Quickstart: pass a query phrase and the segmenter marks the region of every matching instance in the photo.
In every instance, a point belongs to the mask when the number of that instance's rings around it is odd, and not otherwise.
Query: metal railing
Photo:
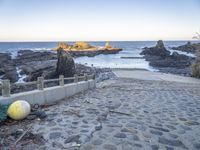
[[[65,81],[67,81],[71,80],[75,83],[77,83],[81,81],[85,81],[93,79],[95,79],[95,75],[90,75],[84,74],[83,76],[79,76],[75,74],[74,77],[64,78],[64,76],[62,75],[58,76],[60,77],[56,79],[52,79],[44,80],[44,77],[39,77],[38,76],[37,81],[28,82],[22,83],[17,83],[13,85],[22,86],[26,86],[37,85],[37,89],[40,90],[44,90],[45,87],[44,86],[45,83],[54,82],[59,82],[59,86],[63,86],[65,85]],[[2,93],[2,96],[5,97],[10,97],[11,95],[11,87],[10,80],[4,80],[0,81],[0,89]]]

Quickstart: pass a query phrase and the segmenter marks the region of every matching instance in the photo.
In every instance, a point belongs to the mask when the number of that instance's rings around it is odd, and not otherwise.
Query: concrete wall
[[[36,90],[28,92],[20,93],[11,95],[10,97],[0,97],[0,104],[8,104],[14,101],[19,100],[25,100],[29,102],[31,104],[44,104],[58,101],[69,97],[81,92],[86,91],[86,90],[95,88],[96,85],[94,80],[89,80],[87,81],[82,81],[77,83],[67,84],[63,86],[58,86],[47,88],[46,88],[43,90]]]

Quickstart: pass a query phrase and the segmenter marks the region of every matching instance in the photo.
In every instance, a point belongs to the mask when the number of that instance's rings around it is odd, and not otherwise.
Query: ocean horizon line
[[[49,40],[45,41],[47,40],[36,41],[32,40],[34,41],[0,41],[0,43],[38,43],[42,42],[40,43],[51,42],[76,42],[80,41],[89,42],[154,42],[159,40],[109,40],[111,41],[107,40],[68,40],[70,41],[66,40],[54,40],[56,41],[52,40],[48,41]],[[177,40],[167,40],[159,39],[167,42],[180,41],[180,42],[183,41],[188,41],[196,42],[200,41],[195,39]]]

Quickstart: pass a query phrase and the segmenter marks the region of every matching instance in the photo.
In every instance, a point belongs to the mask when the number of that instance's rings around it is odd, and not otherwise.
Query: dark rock
[[[58,49],[57,52],[58,61],[57,62],[56,75],[64,75],[66,77],[70,77],[74,76],[75,70],[75,64],[73,59],[70,54],[62,49]]]
[[[18,54],[15,60],[15,62],[19,65],[21,65],[28,62],[39,61],[55,60],[57,59],[57,57],[56,53],[54,53],[47,51],[39,51],[35,52],[37,51],[27,50],[21,50],[17,52],[19,53]]]
[[[163,137],[159,137],[159,138],[158,142],[162,144],[166,144],[167,145],[180,147],[185,148],[185,146],[181,141],[177,140],[175,140],[167,139]]]
[[[102,147],[106,150],[116,150],[118,148],[114,145],[108,144],[106,144]]]
[[[200,149],[200,143],[195,143],[194,146],[196,149]]]
[[[181,51],[190,53],[194,53],[198,50],[200,50],[200,43],[196,43],[192,44],[191,42],[188,42],[184,45],[183,45],[176,47],[172,47],[172,49]]]
[[[170,52],[165,49],[167,48],[165,48],[162,40],[160,40],[156,43],[158,44],[154,47],[149,48],[145,47],[143,51],[139,54],[147,56],[145,55],[151,55],[158,56],[164,58],[170,55]]]
[[[148,61],[150,62],[149,65],[156,68],[160,70],[159,71],[167,73],[180,74],[180,75],[189,76],[191,75],[191,71],[190,67],[194,60],[194,58],[184,55],[178,54],[177,52],[173,52],[170,56],[170,52],[165,48],[163,43],[162,41],[158,41],[156,46],[154,47],[148,48],[144,48],[144,49],[141,54],[142,55],[144,55],[144,58]]]
[[[95,145],[100,145],[104,142],[102,140],[98,139],[96,140],[95,140],[92,142],[94,146]]]
[[[50,133],[49,138],[52,139],[56,139],[60,137],[61,136],[61,132],[52,132],[54,133]]]
[[[11,54],[7,53],[0,53],[0,76],[2,76],[2,79],[8,79],[12,82],[16,82],[18,80],[18,76],[16,70],[16,65],[12,58],[11,59]]]
[[[158,150],[159,148],[159,146],[157,145],[153,145],[151,146],[152,150]]]
[[[26,81],[36,81],[37,79],[37,77],[41,77],[42,76],[46,79],[48,79],[55,78],[56,62],[56,61],[51,60],[53,61],[38,61],[28,62],[24,64],[21,66],[20,67],[21,71],[22,69],[25,75],[26,74],[28,77],[27,76]]]
[[[200,123],[195,121],[189,121],[185,122],[185,125],[192,126],[196,125],[200,125]]]
[[[102,125],[100,124],[96,126],[95,127],[96,132],[97,131],[102,129]]]
[[[138,136],[135,134],[134,135],[133,133],[132,138],[134,141],[139,141],[140,140]]]
[[[151,128],[161,131],[165,132],[169,132],[169,130],[164,128],[159,127],[149,126]]]
[[[80,139],[79,141],[80,137],[80,135],[73,135],[69,137],[65,140],[65,143],[69,143],[73,142],[80,143]]]
[[[175,148],[171,147],[166,146],[166,150],[175,150],[173,149]]]
[[[163,136],[163,133],[159,131],[150,130],[152,131],[149,131],[153,134],[161,136],[162,134]]]
[[[178,138],[178,135],[170,133],[169,136],[175,139]]]
[[[122,133],[118,133],[114,135],[114,137],[119,138],[126,138],[127,137],[126,134]]]

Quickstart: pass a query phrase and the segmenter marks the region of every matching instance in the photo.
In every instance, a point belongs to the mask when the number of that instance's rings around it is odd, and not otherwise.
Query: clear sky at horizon
[[[192,39],[196,31],[200,31],[200,0],[0,0],[0,41],[81,41],[92,41],[135,40],[156,40],[160,39],[167,40],[187,40]]]

